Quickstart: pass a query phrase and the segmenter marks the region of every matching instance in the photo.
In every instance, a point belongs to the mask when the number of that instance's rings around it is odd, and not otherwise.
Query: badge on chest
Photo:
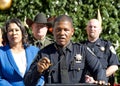
[[[82,55],[80,54],[76,54],[75,57],[75,62],[77,63],[81,63],[82,59]]]
[[[103,53],[105,51],[105,47],[101,46],[100,49]]]

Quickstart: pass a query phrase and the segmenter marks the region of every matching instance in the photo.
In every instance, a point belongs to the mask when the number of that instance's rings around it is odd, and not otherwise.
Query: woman
[[[10,20],[6,22],[5,27],[5,31],[6,45],[2,47],[0,47],[0,86],[24,86],[23,79],[24,75],[29,68],[31,64],[31,63],[36,55],[39,49],[33,46],[29,46],[27,42],[27,37],[24,27],[19,19],[10,19]]]

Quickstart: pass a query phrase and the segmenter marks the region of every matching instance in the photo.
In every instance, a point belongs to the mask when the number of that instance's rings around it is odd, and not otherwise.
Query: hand
[[[102,81],[95,81],[94,78],[88,75],[85,75],[85,80],[87,83],[91,83],[101,85],[105,85],[110,86],[110,83],[105,83],[107,82],[100,80]]]
[[[94,83],[96,81],[92,78],[94,77],[88,76],[90,75],[85,75],[85,82],[88,83]]]
[[[51,66],[50,60],[46,57],[42,57],[44,58],[41,58],[37,64],[37,68],[38,72],[42,73],[44,71],[50,67],[48,66]]]

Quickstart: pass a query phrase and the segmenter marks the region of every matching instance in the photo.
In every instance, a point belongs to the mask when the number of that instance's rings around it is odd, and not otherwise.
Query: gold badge
[[[103,47],[100,47],[101,52],[102,51],[105,51],[105,47],[101,46]]]
[[[113,46],[110,46],[110,51],[114,54],[116,54],[116,52]]]

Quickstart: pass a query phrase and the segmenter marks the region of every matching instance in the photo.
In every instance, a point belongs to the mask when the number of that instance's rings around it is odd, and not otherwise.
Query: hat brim
[[[27,24],[30,28],[34,22],[35,21],[30,20],[32,19],[27,18],[26,21]],[[52,27],[52,23],[50,22],[46,23],[42,23],[45,24],[49,27]],[[36,23],[37,23],[37,22],[36,21]]]

